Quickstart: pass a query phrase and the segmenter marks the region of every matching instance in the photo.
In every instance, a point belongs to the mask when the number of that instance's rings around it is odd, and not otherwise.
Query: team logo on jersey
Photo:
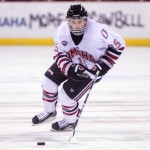
[[[94,56],[89,53],[85,51],[79,50],[77,48],[73,48],[71,49],[67,52],[67,56],[68,55],[70,59],[77,55],[78,55],[84,59],[92,62],[95,62]]]
[[[64,47],[65,46],[69,43],[66,41],[61,41],[61,43]]]

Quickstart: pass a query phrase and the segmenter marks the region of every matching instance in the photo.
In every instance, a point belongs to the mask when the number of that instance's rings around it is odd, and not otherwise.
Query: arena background
[[[4,1],[0,2],[0,45],[54,45],[52,37],[57,27],[65,20],[66,12],[70,4],[77,3],[82,3],[88,11],[89,17],[90,18],[94,19],[99,22],[105,23],[125,38],[127,46],[150,46],[150,2],[142,1],[97,1],[92,1]]]

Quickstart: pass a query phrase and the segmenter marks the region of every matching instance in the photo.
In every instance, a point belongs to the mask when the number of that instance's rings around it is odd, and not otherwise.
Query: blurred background
[[[81,3],[84,5],[88,12],[89,17],[101,23],[105,23],[106,24],[115,30],[124,37],[128,46],[150,46],[150,8],[150,2],[147,0],[108,0],[81,0],[83,1],[75,0],[72,1],[64,0],[7,0],[1,0],[0,5],[0,45],[54,45],[52,37],[57,27],[64,21],[66,16],[66,12],[70,4],[77,3]]]

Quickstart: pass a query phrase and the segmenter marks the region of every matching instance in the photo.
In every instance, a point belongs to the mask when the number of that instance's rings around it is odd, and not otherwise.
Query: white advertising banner
[[[53,35],[56,29],[65,19],[67,11],[70,5],[75,2],[20,2],[16,3],[12,2],[13,3],[0,3],[0,38],[52,38]],[[82,2],[82,3],[88,11],[89,17],[99,22],[106,24],[115,30],[125,38],[129,38],[138,39],[144,38],[146,39],[150,38],[150,3],[148,2],[90,2]]]

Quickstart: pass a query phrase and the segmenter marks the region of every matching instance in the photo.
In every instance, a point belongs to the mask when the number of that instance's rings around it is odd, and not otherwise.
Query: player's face
[[[77,35],[75,34],[80,35],[81,31],[83,35],[83,31],[85,30],[87,20],[85,18],[81,18],[79,19],[69,19],[68,22],[72,33],[73,32],[75,35]]]
[[[81,19],[71,19],[69,20],[69,24],[73,29],[78,30],[79,29],[80,30],[85,27],[86,23],[85,19],[83,18]]]

